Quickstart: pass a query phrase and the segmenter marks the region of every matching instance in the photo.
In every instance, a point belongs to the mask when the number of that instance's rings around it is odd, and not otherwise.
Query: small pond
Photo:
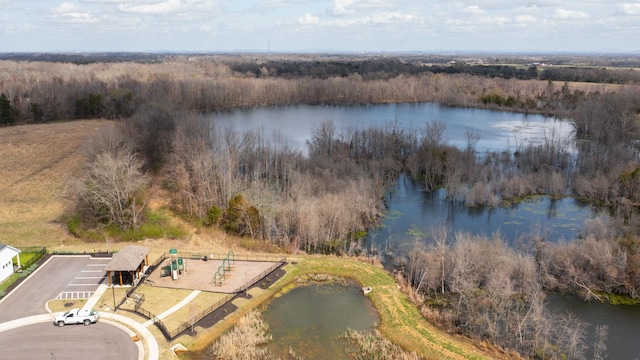
[[[372,331],[379,322],[378,315],[369,298],[363,295],[359,286],[354,283],[346,285],[334,283],[326,283],[314,284],[298,287],[271,302],[266,311],[262,314],[264,319],[269,325],[273,340],[266,345],[276,358],[287,358],[290,347],[298,355],[306,359],[348,359],[345,350],[345,342],[337,337],[349,329],[360,331]]]

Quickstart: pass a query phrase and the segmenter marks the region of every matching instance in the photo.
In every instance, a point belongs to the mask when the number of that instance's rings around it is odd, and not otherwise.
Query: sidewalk
[[[177,304],[162,313],[158,315],[157,314],[157,318],[162,319],[166,318],[166,317],[175,312],[186,305],[202,291],[199,290],[195,290]],[[151,319],[142,324],[142,325],[146,327],[153,325],[153,320]]]
[[[22,318],[6,322],[0,324],[0,333],[9,330],[20,327],[25,326],[46,322],[53,322],[53,316],[48,313],[46,314],[36,315]]]
[[[85,310],[89,310],[93,309],[106,290],[109,288],[106,284],[100,284],[96,290],[91,297],[92,298],[89,298],[85,304],[82,309]]]
[[[159,360],[159,346],[157,341],[151,332],[142,324],[132,319],[125,316],[114,313],[106,312],[101,312],[99,316],[109,319],[117,321],[126,325],[136,330],[142,337],[146,343],[148,350],[148,360]]]

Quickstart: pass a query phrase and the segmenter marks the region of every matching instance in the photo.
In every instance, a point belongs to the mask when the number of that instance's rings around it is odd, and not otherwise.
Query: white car
[[[99,313],[97,310],[79,309],[76,308],[63,313],[56,313],[54,320],[54,325],[61,327],[67,324],[80,324],[89,325],[93,323],[96,323],[99,317]]]

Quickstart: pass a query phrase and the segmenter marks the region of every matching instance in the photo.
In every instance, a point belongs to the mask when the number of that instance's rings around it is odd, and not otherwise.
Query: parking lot
[[[102,359],[139,359],[145,355],[141,345],[132,341],[130,336],[133,332],[116,323],[106,320],[101,320],[91,326],[73,325],[60,328],[53,325],[53,317],[46,316],[41,322],[25,325],[20,323],[30,318],[47,314],[46,303],[53,299],[89,298],[104,280],[104,268],[111,259],[105,258],[92,258],[88,256],[54,256],[49,259],[7,296],[0,300],[0,324],[13,320],[17,325],[0,332],[0,346],[6,350],[2,353],[10,358],[33,359],[51,358],[77,360],[89,358]]]
[[[90,258],[89,262],[84,263],[84,267],[79,270],[79,272],[72,280],[58,295],[56,299],[60,300],[73,299],[87,299],[91,297],[101,283],[106,279],[105,270],[104,270],[111,258]]]
[[[28,280],[19,285],[11,294],[0,301],[0,323],[29,316],[41,314],[46,312],[46,303],[53,299],[89,298],[104,279],[104,268],[111,259],[99,258],[94,259],[88,256],[56,256],[52,257],[29,276]]]

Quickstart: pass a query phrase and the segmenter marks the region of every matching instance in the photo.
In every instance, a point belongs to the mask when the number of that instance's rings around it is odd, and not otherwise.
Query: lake
[[[278,134],[285,137],[290,146],[305,151],[306,143],[315,127],[327,120],[332,120],[338,130],[359,129],[373,125],[410,131],[421,128],[429,121],[437,120],[446,124],[445,137],[450,145],[466,146],[466,131],[476,131],[481,136],[475,149],[481,153],[485,151],[514,150],[519,143],[539,143],[552,136],[570,147],[572,143],[572,127],[570,122],[542,116],[476,109],[450,108],[431,103],[419,104],[389,104],[346,107],[324,106],[298,106],[259,108],[212,114],[208,116],[218,126],[225,127],[232,126],[238,131],[261,130],[265,135]],[[425,192],[422,185],[401,176],[397,183],[387,194],[387,203],[390,216],[384,220],[385,227],[370,231],[369,241],[382,250],[389,242],[394,253],[401,254],[413,245],[414,238],[406,233],[413,226],[426,234],[446,223],[452,232],[465,231],[474,234],[489,234],[500,231],[506,241],[514,245],[522,238],[535,231],[545,235],[546,239],[552,241],[571,241],[577,237],[587,219],[599,216],[597,210],[589,205],[570,198],[555,200],[545,197],[533,198],[505,208],[469,207],[445,199],[443,191]],[[640,324],[640,307],[620,307],[604,304],[583,309],[582,303],[569,299],[561,306],[559,301],[550,301],[550,308],[557,307],[563,311],[575,309],[580,318],[594,325],[608,325],[611,333],[607,342],[609,359],[632,359],[640,356],[640,326],[620,327],[619,316],[628,318],[634,324]],[[590,309],[597,309],[599,316],[589,316]]]
[[[425,123],[432,121],[443,121],[446,125],[446,131],[444,135],[450,145],[465,147],[467,131],[477,132],[481,137],[475,149],[479,152],[501,150],[511,148],[515,150],[516,145],[524,143],[538,143],[550,136],[566,139],[567,144],[571,142],[572,127],[569,122],[543,116],[475,109],[445,107],[434,103],[422,103],[418,104],[389,104],[358,106],[314,106],[304,105],[281,107],[269,107],[223,112],[207,115],[217,126],[226,127],[231,126],[240,131],[259,130],[268,136],[276,133],[286,138],[291,147],[306,152],[306,142],[315,128],[325,121],[330,120],[334,122],[337,130],[363,129],[372,126],[391,129],[395,128],[407,131],[424,128]]]
[[[303,151],[315,127],[328,120],[332,120],[338,130],[359,129],[373,126],[414,131],[430,121],[442,121],[446,126],[444,137],[449,144],[462,147],[466,146],[467,131],[477,132],[480,137],[476,147],[478,152],[506,150],[514,150],[518,143],[538,143],[551,136],[570,146],[572,142],[572,127],[569,121],[562,121],[549,117],[488,110],[444,107],[434,103],[415,104],[388,104],[361,106],[311,106],[307,105],[259,108],[217,113],[209,116],[218,127],[232,127],[239,131],[260,130],[267,136],[274,134],[284,137],[290,146]],[[385,228],[373,231],[374,243],[382,249],[391,236],[395,248],[401,248],[414,241],[406,233],[413,225],[426,234],[444,224],[448,224],[454,232],[459,230],[477,234],[489,234],[500,231],[508,242],[513,243],[533,231],[539,231],[549,240],[573,240],[582,228],[585,220],[597,216],[597,212],[589,205],[570,198],[555,200],[545,197],[534,198],[504,208],[470,207],[445,199],[445,191],[425,192],[420,184],[412,181],[406,177],[400,177],[395,187],[389,190],[387,197],[390,211],[395,214],[384,221]]]

